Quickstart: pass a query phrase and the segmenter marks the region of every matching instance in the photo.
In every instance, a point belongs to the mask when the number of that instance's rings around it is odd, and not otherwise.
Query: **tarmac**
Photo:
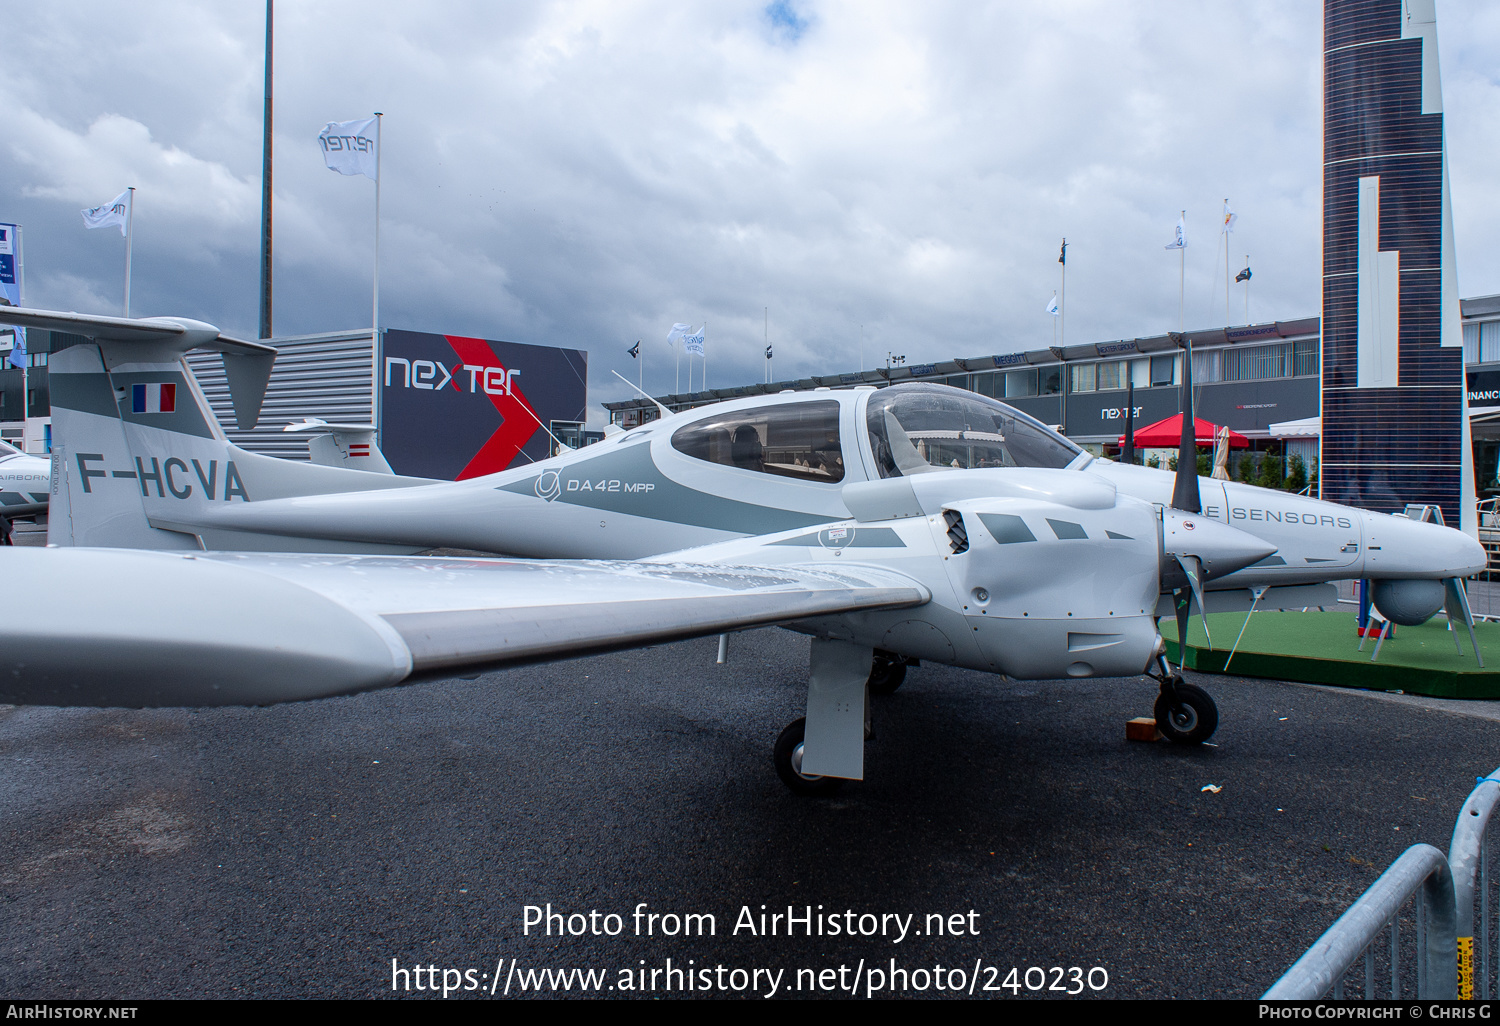
[[[452,982],[449,998],[589,995],[675,997],[691,982],[693,995],[767,997],[777,970],[776,997],[866,995],[880,971],[902,996],[1101,997],[1253,998],[1261,994],[1399,853],[1420,840],[1445,848],[1464,795],[1500,762],[1500,706],[1246,679],[1198,677],[1218,700],[1222,723],[1210,747],[1126,742],[1125,720],[1150,713],[1156,685],[1146,679],[1019,682],[933,665],[914,669],[896,695],[877,700],[864,780],[825,800],[794,797],[774,775],[770,746],[805,701],[807,638],[769,628],[732,637],[728,665],[716,666],[714,638],[341,698],[263,708],[132,711],[0,707],[0,903],[0,993],[11,998],[430,997]],[[823,935],[759,931],[764,913],[811,910]],[[713,935],[683,936],[674,915],[713,915]],[[585,931],[544,933],[546,906]],[[598,990],[582,977],[536,976],[542,970],[595,970]],[[831,935],[833,922],[878,931],[870,936]]]

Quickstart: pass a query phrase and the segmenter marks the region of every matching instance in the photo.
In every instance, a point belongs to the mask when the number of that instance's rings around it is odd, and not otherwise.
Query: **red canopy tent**
[[[1182,415],[1181,413],[1134,431],[1134,443],[1137,448],[1164,448],[1175,447],[1180,444],[1182,429]],[[1202,446],[1214,446],[1218,426],[1198,418],[1194,418],[1195,444]],[[1249,448],[1250,442],[1246,436],[1230,430],[1229,443],[1231,448]],[[1123,445],[1125,440],[1123,433],[1117,444]]]

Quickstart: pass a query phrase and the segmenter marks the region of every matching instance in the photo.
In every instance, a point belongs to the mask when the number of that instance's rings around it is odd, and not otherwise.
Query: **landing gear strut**
[[[1201,744],[1213,736],[1218,724],[1217,707],[1210,695],[1203,689],[1185,682],[1180,672],[1171,670],[1164,657],[1161,661],[1161,673],[1149,675],[1161,683],[1161,690],[1153,709],[1158,729],[1168,740],[1181,744]]]

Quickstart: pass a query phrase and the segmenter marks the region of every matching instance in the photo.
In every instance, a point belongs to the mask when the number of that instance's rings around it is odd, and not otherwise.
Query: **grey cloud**
[[[780,31],[766,3],[283,3],[277,20],[277,330],[301,333],[368,321],[373,183],[325,171],[314,140],[323,122],[385,111],[382,320],[389,325],[589,348],[595,399],[625,395],[609,368],[636,375],[625,348],[643,338],[649,388],[671,388],[673,358],[663,336],[673,321],[709,322],[709,384],[760,379],[764,307],[780,376],[844,368],[898,351],[917,361],[1049,345],[1054,321],[1042,311],[1058,281],[1057,244],[1068,236],[1067,330],[1070,341],[1131,337],[1175,326],[1178,304],[1177,255],[1163,250],[1180,209],[1188,210],[1186,309],[1190,326],[1224,320],[1223,255],[1216,226],[1224,196],[1241,215],[1228,262],[1253,261],[1252,315],[1257,321],[1316,313],[1319,302],[1321,15],[1306,2],[1121,4],[1101,1],[1061,5],[796,2],[801,33]],[[101,0],[63,0],[8,10],[11,46],[0,76],[0,219],[26,223],[29,300],[39,305],[117,304],[120,242],[82,231],[76,209],[141,184],[136,257],[137,311],[179,311],[252,333],[256,319],[262,7],[157,2],[124,11]],[[1500,266],[1484,244],[1500,226],[1493,196],[1496,15],[1439,4],[1462,291],[1500,292]],[[1244,314],[1237,286],[1230,315]]]

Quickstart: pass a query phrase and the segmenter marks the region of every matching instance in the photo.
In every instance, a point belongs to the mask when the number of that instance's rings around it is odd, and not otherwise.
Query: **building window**
[[[1096,364],[1078,364],[1070,366],[1070,391],[1075,393],[1092,392],[1096,390]]]
[[[1316,339],[1293,343],[1293,350],[1294,376],[1317,376],[1320,372],[1319,343]]]
[[[1224,355],[1222,380],[1236,381],[1286,377],[1291,369],[1291,344],[1283,343],[1228,351]]]
[[[1029,397],[1038,395],[1038,372],[1034,370],[1007,371],[1004,376],[1005,381],[1003,396],[997,392],[996,398]]]
[[[969,390],[969,384],[968,375],[963,374],[951,375],[945,378],[944,383],[952,387]]]
[[[1463,350],[1465,363],[1479,363],[1479,331],[1480,325],[1476,323],[1465,323],[1463,327]]]
[[[1127,365],[1122,360],[1097,364],[1097,373],[1096,386],[1099,391],[1124,389],[1126,385],[1126,371]]]
[[[1221,350],[1214,349],[1193,353],[1192,376],[1195,384],[1203,384],[1217,382],[1222,380],[1221,369]]]
[[[1176,384],[1176,355],[1166,355],[1164,356],[1154,356],[1150,358],[1150,383],[1152,387],[1170,386]]]
[[[1500,321],[1483,323],[1479,325],[1479,342],[1478,346],[1479,362],[1484,363],[1500,361]]]
[[[1061,366],[1054,365],[1049,367],[1039,368],[1038,373],[1038,394],[1045,395],[1059,394],[1062,390],[1063,376]]]

